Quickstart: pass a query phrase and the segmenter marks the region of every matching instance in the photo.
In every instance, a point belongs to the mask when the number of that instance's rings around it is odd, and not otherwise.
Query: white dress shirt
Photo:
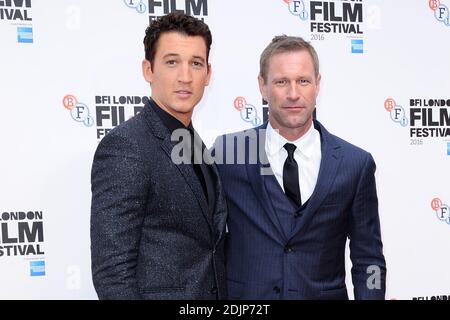
[[[293,143],[296,147],[294,157],[298,165],[299,175],[299,182],[302,204],[308,200],[312,194],[316,185],[317,180],[320,167],[321,157],[321,149],[320,132],[311,125],[310,129],[301,137],[295,141],[289,141],[283,137],[273,128],[269,122],[267,126],[265,149],[271,168],[280,186],[284,191],[283,182],[283,167],[288,154],[284,146],[287,143]]]

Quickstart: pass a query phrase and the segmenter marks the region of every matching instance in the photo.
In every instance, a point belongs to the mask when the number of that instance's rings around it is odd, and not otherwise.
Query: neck
[[[184,113],[180,112],[176,112],[168,108],[161,103],[156,99],[153,97],[151,98],[154,100],[158,107],[159,107],[171,115],[179,121],[186,127],[190,124],[193,112],[193,108],[188,112]]]
[[[186,128],[190,124],[192,116],[192,111],[188,113],[180,113],[174,114],[167,110],[165,110],[182,123]]]

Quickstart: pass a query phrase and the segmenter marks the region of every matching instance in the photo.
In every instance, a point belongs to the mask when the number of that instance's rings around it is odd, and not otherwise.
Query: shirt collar
[[[181,122],[170,114],[160,107],[158,105],[151,97],[149,101],[152,108],[157,114],[164,125],[169,131],[172,134],[175,130],[180,129],[186,129],[193,130],[192,126],[192,122],[191,121],[187,127]]]
[[[266,134],[266,152],[271,156],[272,156],[280,152],[281,149],[283,149],[286,143],[292,143],[298,148],[294,151],[303,154],[306,158],[310,158],[313,154],[315,141],[319,138],[320,140],[320,133],[315,128],[313,123],[307,132],[303,136],[298,139],[294,141],[289,141],[283,137],[271,126],[270,122],[268,122]]]

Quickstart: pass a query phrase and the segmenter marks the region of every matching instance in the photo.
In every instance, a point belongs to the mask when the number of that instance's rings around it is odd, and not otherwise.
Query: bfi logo
[[[450,209],[448,205],[443,203],[440,198],[433,198],[431,202],[431,207],[435,212],[438,219],[449,224],[450,224]]]
[[[432,11],[434,11],[434,15],[437,20],[447,26],[450,27],[450,13],[449,9],[446,5],[441,3],[441,1],[437,0],[429,0],[429,6]]]
[[[305,2],[302,0],[294,0],[292,1],[288,0],[284,0],[285,3],[288,4],[289,10],[293,15],[297,16],[301,19],[299,20],[305,21],[309,18],[309,14],[306,8]]]
[[[389,98],[385,100],[384,105],[385,110],[390,113],[391,120],[397,123],[399,123],[402,127],[406,127],[408,125],[409,121],[406,115],[404,108],[401,106],[396,104],[395,100],[391,98]]]
[[[124,0],[125,5],[130,8],[133,9],[135,9],[137,12],[141,14],[146,12],[147,8],[145,4],[142,0]]]
[[[74,95],[66,95],[63,99],[63,105],[66,109],[70,111],[71,116],[73,120],[77,122],[82,123],[87,127],[91,127],[94,123],[94,119],[90,116],[90,112],[88,106],[84,103],[78,101]]]
[[[254,126],[259,126],[262,122],[261,118],[258,114],[256,107],[251,104],[247,103],[246,99],[243,97],[236,97],[233,104],[235,109],[240,113],[241,119],[245,122],[250,123]]]

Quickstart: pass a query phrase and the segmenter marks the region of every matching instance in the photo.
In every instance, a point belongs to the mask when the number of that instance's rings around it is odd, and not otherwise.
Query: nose
[[[297,100],[300,98],[300,90],[296,82],[294,81],[295,82],[291,82],[289,86],[288,85],[287,98],[290,100],[296,101]]]
[[[187,63],[183,64],[182,64],[179,70],[178,79],[178,81],[185,83],[190,83],[192,80],[192,73],[191,66]]]

